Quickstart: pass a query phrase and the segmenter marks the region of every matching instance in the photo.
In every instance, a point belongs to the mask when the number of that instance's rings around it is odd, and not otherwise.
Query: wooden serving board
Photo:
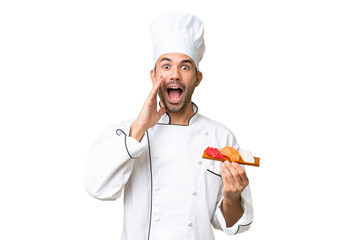
[[[260,158],[256,157],[254,157],[255,161],[255,163],[251,163],[243,161],[240,155],[240,161],[238,162],[237,163],[245,165],[254,166],[259,167],[260,163]],[[207,159],[209,159],[221,161],[225,161],[227,160],[231,162],[230,158],[229,158],[225,156],[224,157],[220,159],[221,158],[214,158],[210,156],[204,151],[202,158]]]

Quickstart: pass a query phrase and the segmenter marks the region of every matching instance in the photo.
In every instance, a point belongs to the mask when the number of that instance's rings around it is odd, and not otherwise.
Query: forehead
[[[180,53],[167,53],[162,55],[158,58],[157,63],[159,63],[163,61],[168,61],[175,62],[175,63],[179,62],[190,61],[194,66],[193,60],[188,56],[184,54]]]

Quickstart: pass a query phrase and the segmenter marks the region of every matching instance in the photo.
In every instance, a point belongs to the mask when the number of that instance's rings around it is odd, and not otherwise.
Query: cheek
[[[160,71],[159,74],[159,76],[161,76],[166,79],[169,78],[170,74],[170,71]]]

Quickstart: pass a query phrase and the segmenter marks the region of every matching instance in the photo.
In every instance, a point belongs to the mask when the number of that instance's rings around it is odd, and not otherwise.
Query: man
[[[205,48],[203,37],[203,24],[196,16],[187,13],[173,12],[162,15],[153,21],[151,28],[154,45],[154,69],[149,72],[153,85],[150,93],[143,106],[137,119],[120,123],[106,128],[93,147],[87,160],[85,180],[88,193],[96,198],[104,200],[116,200],[124,192],[124,217],[123,240],[144,239],[187,239],[214,239],[211,225],[229,234],[235,234],[248,230],[252,222],[253,214],[250,190],[248,186],[249,181],[244,170],[239,164],[201,159],[203,151],[207,146],[220,148],[230,146],[240,150],[233,134],[223,125],[198,114],[198,108],[191,100],[193,92],[202,80],[202,73],[198,70]],[[160,110],[157,109],[157,93],[160,99]]]

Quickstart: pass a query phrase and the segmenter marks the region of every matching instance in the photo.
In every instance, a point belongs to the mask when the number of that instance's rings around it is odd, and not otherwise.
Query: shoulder
[[[136,120],[134,119],[130,119],[122,121],[121,121],[115,124],[110,125],[110,126],[117,127],[130,127],[130,126],[133,122],[134,121]]]
[[[130,120],[121,121],[117,123],[113,124],[110,124],[105,127],[105,131],[107,132],[116,133],[117,135],[121,135],[122,133],[126,135],[129,135],[130,129],[130,127],[132,123],[135,119],[128,119]]]

